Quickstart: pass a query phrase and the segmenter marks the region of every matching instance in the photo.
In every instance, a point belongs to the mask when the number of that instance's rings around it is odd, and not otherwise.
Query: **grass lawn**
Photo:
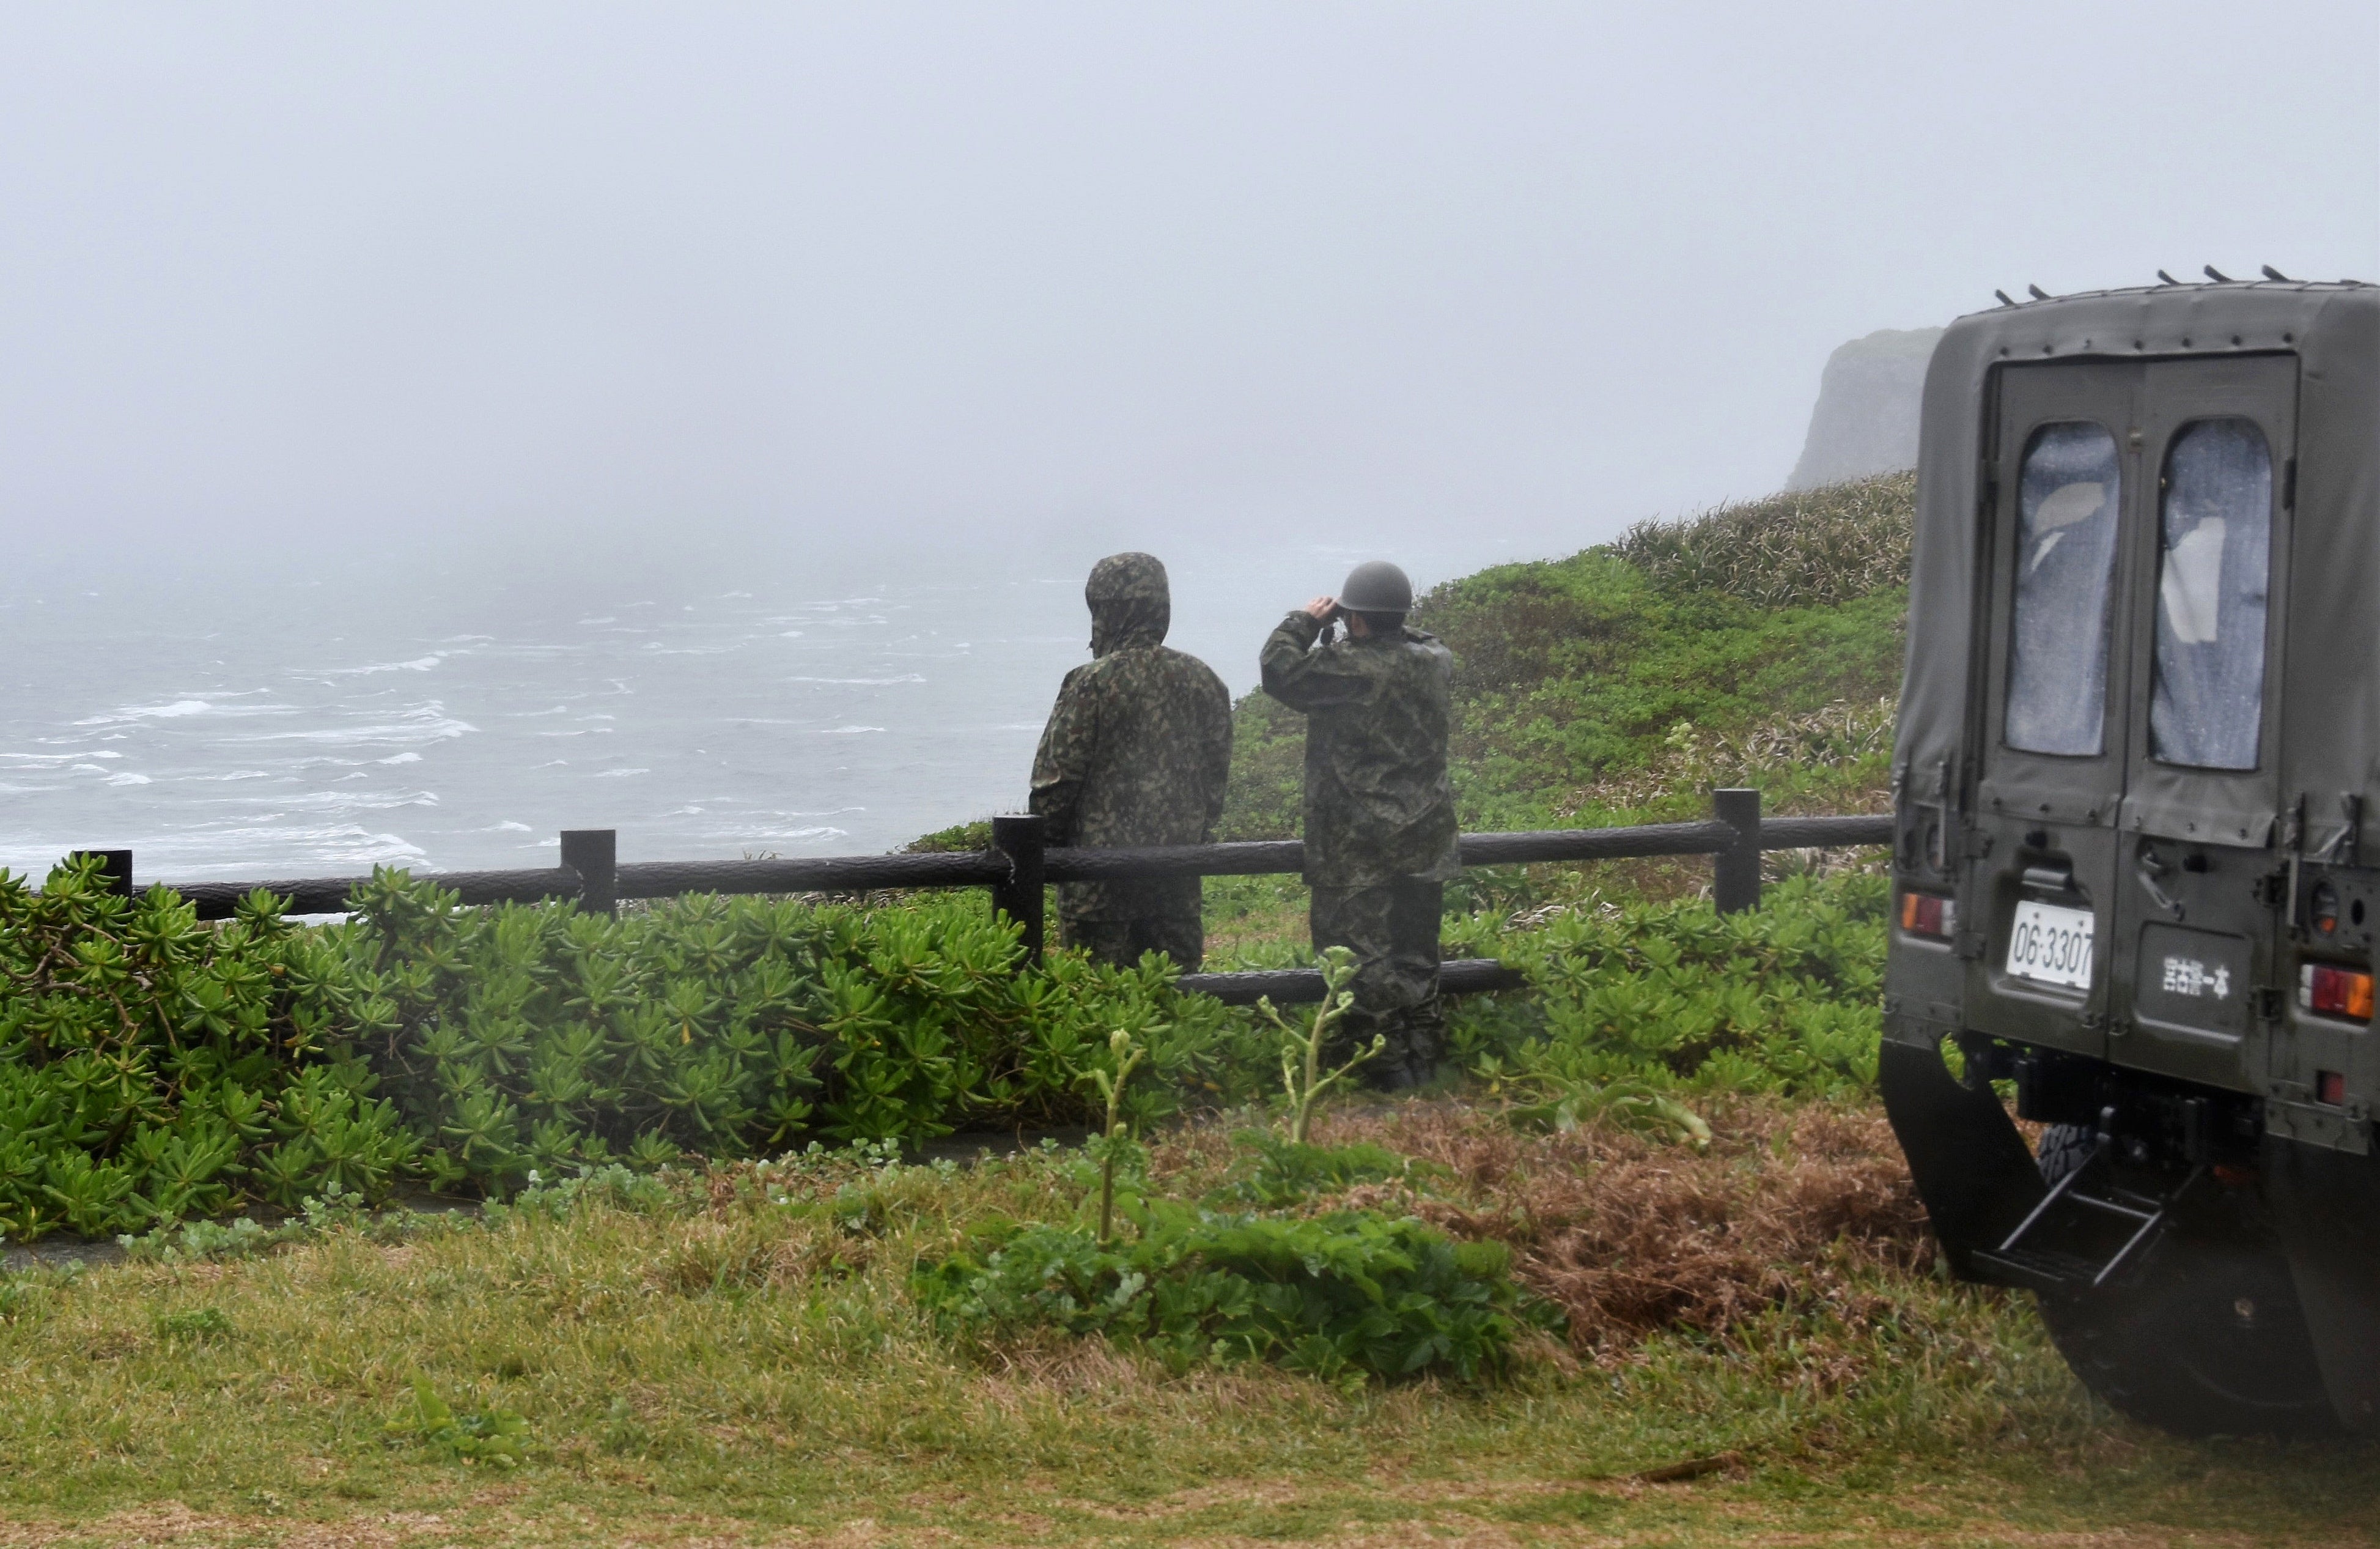
[[[969,1167],[880,1165],[850,1156],[682,1177],[667,1201],[589,1201],[383,1240],[348,1229],[262,1258],[117,1265],[52,1282],[17,1281],[0,1312],[0,1545],[962,1543],[2188,1543],[2370,1542],[2380,1452],[2370,1446],[2177,1442],[2114,1419],[2071,1382],[2022,1298],[1948,1286],[1921,1264],[1903,1180],[1870,1112],[1754,1105],[1713,1115],[1720,1139],[1706,1155],[1617,1135],[1520,1135],[1445,1101],[1341,1108],[1326,1139],[1372,1140],[1430,1162],[1423,1181],[1357,1200],[1513,1244],[1518,1278],[1570,1312],[1572,1338],[1536,1337],[1501,1376],[1481,1383],[1330,1384],[1257,1365],[1174,1370],[1128,1348],[1038,1332],[974,1336],[940,1331],[909,1295],[909,1271],[981,1218],[1075,1219],[1086,1191],[1069,1157],[1034,1153]],[[528,1426],[524,1462],[468,1464],[385,1424],[412,1413],[417,1376],[458,1410],[509,1410]],[[1221,1128],[1161,1141],[1156,1176],[1186,1197],[1220,1185],[1236,1164]],[[1669,1247],[1615,1251],[1656,1228]]]

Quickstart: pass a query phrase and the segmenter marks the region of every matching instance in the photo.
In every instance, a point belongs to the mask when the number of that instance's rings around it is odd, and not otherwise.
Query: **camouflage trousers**
[[[1184,972],[1197,971],[1203,960],[1203,920],[1199,914],[1161,914],[1125,920],[1083,919],[1060,914],[1059,937],[1062,946],[1085,950],[1093,959],[1125,967],[1136,966],[1145,951],[1156,951],[1172,957]]]
[[[1443,1015],[1439,992],[1439,930],[1443,903],[1442,883],[1400,880],[1370,887],[1312,887],[1309,917],[1313,945],[1318,952],[1330,945],[1346,945],[1357,957],[1353,1006],[1333,1033],[1337,1055],[1342,1059],[1378,1035],[1386,1039],[1383,1051],[1356,1073],[1374,1087],[1392,1090],[1427,1081],[1434,1072],[1443,1042]]]

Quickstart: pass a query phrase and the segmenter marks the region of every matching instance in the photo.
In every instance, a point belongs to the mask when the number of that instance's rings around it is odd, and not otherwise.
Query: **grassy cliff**
[[[1721,507],[1682,522],[1641,524],[1620,540],[1562,559],[1496,567],[1436,588],[1419,602],[1412,622],[1440,636],[1457,656],[1455,776],[1466,829],[1586,826],[1683,815],[1702,808],[1701,789],[1739,780],[1762,787],[1776,810],[1852,810],[1882,799],[1901,656],[1915,480],[1902,473]],[[1237,743],[1223,837],[1248,838],[1294,835],[1304,720],[1256,691],[1237,705]]]
[[[1887,799],[1893,712],[1902,658],[1915,478],[1905,472],[1724,506],[1680,521],[1641,523],[1619,540],[1561,559],[1499,566],[1437,587],[1418,602],[1413,622],[1442,638],[1456,656],[1453,773],[1463,824],[1468,831],[1600,826],[1705,816],[1711,787],[1756,786],[1772,813],[1880,811]],[[1701,860],[1668,860],[1470,872],[1449,891],[1451,913],[1513,912],[1590,897],[1627,901],[1691,896],[1708,880]],[[1239,701],[1231,792],[1219,836],[1233,840],[1296,835],[1305,722],[1257,690]],[[1210,949],[1219,966],[1272,964],[1304,950],[1304,892],[1291,878],[1210,879],[1207,891]]]

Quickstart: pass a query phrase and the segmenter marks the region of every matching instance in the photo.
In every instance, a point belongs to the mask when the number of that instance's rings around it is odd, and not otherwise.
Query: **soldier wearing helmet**
[[[1130,552],[1103,558],[1093,567],[1085,593],[1092,616],[1091,661],[1067,674],[1039,743],[1033,769],[1030,811],[1046,818],[1049,845],[1111,848],[1196,844],[1208,841],[1223,803],[1232,744],[1230,697],[1220,679],[1198,658],[1162,646],[1170,623],[1170,592],[1164,566],[1151,555]],[[1110,963],[1133,965],[1149,949],[1165,953],[1185,970],[1196,970],[1203,958],[1200,879],[1188,876],[1060,884],[1058,896],[1060,941]]]
[[[1457,829],[1448,768],[1452,656],[1435,637],[1404,625],[1412,604],[1412,583],[1395,565],[1374,560],[1351,571],[1338,598],[1321,597],[1288,616],[1266,641],[1260,660],[1266,692],[1307,718],[1304,798],[1305,871],[1311,891],[1310,924],[1314,946],[1347,945],[1358,963],[1344,1034],[1361,1047],[1379,1033],[1386,1046],[1362,1071],[1371,1084],[1389,1091],[1419,1085],[1433,1075],[1442,1036],[1438,975],[1443,884],[1460,871]],[[1343,619],[1348,638],[1331,640],[1328,626]]]

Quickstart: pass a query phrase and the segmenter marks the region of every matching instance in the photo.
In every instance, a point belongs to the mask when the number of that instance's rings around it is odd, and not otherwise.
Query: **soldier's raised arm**
[[[1373,690],[1372,679],[1361,665],[1340,653],[1314,649],[1317,640],[1338,606],[1334,599],[1323,596],[1287,615],[1268,639],[1259,656],[1264,691],[1291,708],[1302,712],[1361,701]]]

